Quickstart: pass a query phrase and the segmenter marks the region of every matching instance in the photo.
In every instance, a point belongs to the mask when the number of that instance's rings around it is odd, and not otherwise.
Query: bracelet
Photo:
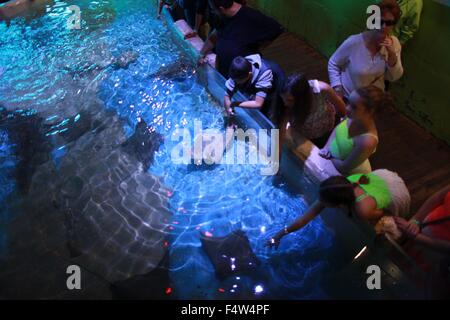
[[[416,224],[419,228],[420,232],[422,232],[423,226],[423,224],[419,221],[415,219],[411,220],[411,222],[412,223]]]

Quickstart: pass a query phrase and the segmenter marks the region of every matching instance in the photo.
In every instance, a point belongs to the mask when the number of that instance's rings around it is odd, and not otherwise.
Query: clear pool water
[[[284,183],[274,184],[274,178],[261,176],[257,165],[219,165],[213,166],[175,165],[169,156],[175,143],[170,140],[176,128],[187,128],[192,131],[194,120],[201,120],[204,128],[224,129],[223,111],[197,79],[198,72],[172,40],[166,26],[156,19],[152,0],[102,0],[98,1],[56,1],[46,14],[31,21],[13,20],[10,27],[0,23],[0,66],[3,70],[0,86],[0,103],[3,107],[0,129],[0,180],[1,240],[0,297],[16,297],[34,286],[34,291],[24,296],[61,297],[64,269],[60,279],[47,270],[74,263],[110,283],[124,280],[150,272],[168,255],[168,282],[165,293],[171,298],[219,299],[224,298],[277,298],[300,299],[329,297],[321,281],[339,263],[332,233],[318,218],[300,232],[284,239],[278,251],[272,252],[263,246],[270,234],[282,228],[305,210],[307,205],[301,194]],[[255,271],[218,280],[212,264],[201,245],[200,233],[217,238],[240,229],[245,232],[261,264]],[[135,153],[148,136],[135,134],[139,118],[144,120],[153,136],[164,138],[152,161]],[[75,3],[82,8],[82,30],[68,30],[66,25],[69,14],[67,6]],[[139,57],[126,68],[104,68],[109,60],[132,50]],[[26,283],[21,272],[32,268],[33,284]],[[126,140],[138,146],[133,149],[124,147]],[[40,279],[45,279],[45,286],[40,285]]]

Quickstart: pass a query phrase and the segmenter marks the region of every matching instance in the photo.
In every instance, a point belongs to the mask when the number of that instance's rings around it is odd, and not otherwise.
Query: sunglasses
[[[391,26],[395,26],[396,22],[397,21],[391,20],[386,20],[382,19],[381,21],[381,25]]]

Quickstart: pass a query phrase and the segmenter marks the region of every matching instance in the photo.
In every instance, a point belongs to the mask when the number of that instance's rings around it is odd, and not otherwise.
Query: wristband
[[[421,222],[415,219],[414,219],[410,221],[412,222],[410,223],[412,223],[416,224],[419,228],[420,232],[422,232],[423,226]]]

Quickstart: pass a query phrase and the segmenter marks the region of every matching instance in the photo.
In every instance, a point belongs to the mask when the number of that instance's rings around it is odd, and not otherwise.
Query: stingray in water
[[[161,66],[158,70],[148,76],[154,78],[177,80],[178,79],[183,78],[189,73],[193,71],[194,69],[193,63],[187,58],[182,58],[170,64]]]
[[[112,59],[110,66],[114,69],[126,69],[137,60],[140,56],[138,52],[132,51],[130,50],[123,53],[118,57]]]
[[[208,237],[202,234],[201,237],[202,246],[205,251],[213,263],[218,278],[222,280],[229,276],[239,274],[250,271],[256,268],[260,263],[258,259],[252,250],[248,238],[242,230],[237,230],[224,237]]]
[[[111,57],[107,58],[99,57],[100,61],[95,61],[96,56],[95,55],[93,61],[89,61],[82,64],[71,66],[65,66],[64,68],[67,72],[73,76],[83,76],[92,73],[101,71],[111,67],[111,68],[115,70],[122,69],[127,69],[131,64],[135,63],[140,56],[139,53],[131,50],[129,50],[124,52],[117,57]]]
[[[140,119],[135,129],[135,133],[125,142],[122,145],[123,150],[130,155],[134,157],[143,164],[145,170],[147,171],[153,162],[155,152],[159,150],[160,145],[165,141],[161,135],[150,128],[144,120]]]

